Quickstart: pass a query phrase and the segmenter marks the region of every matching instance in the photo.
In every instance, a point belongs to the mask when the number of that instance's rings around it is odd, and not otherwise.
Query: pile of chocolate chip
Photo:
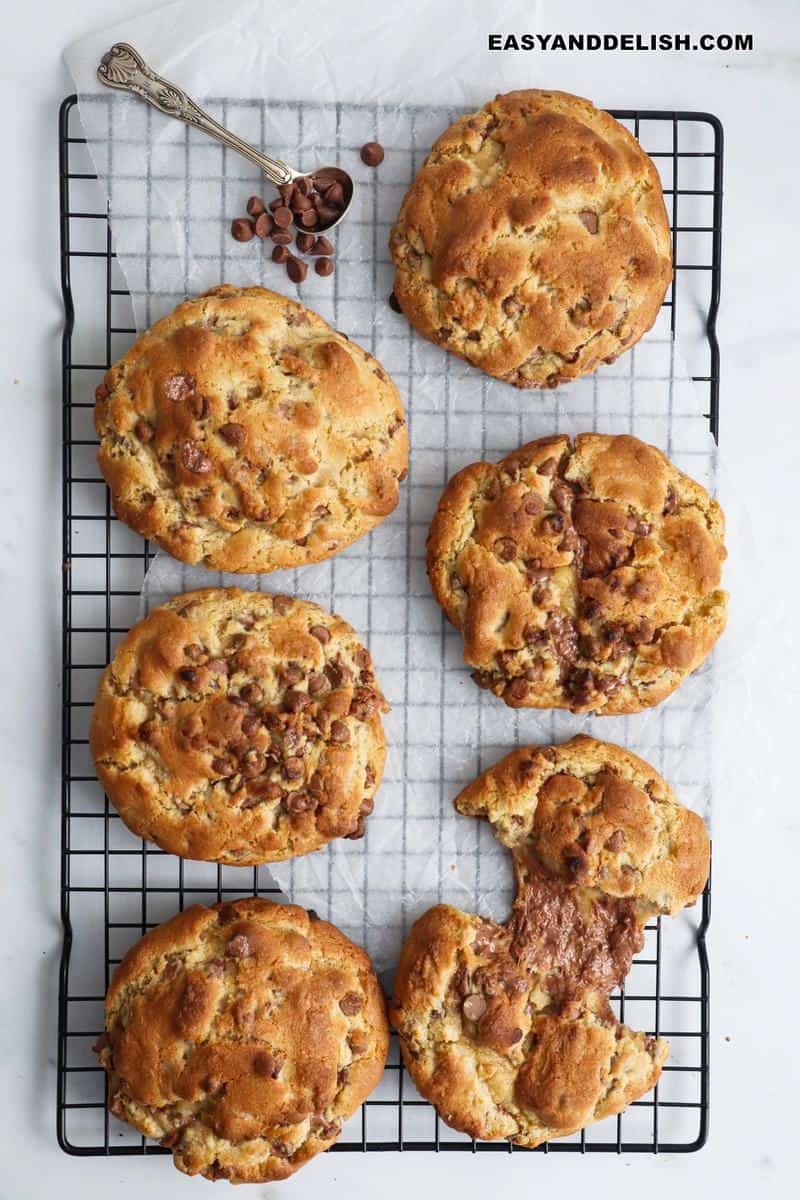
[[[248,217],[233,219],[230,232],[236,241],[247,242],[255,236],[263,239],[270,238],[275,244],[272,253],[273,262],[285,264],[288,276],[295,283],[302,283],[308,272],[308,264],[290,252],[289,247],[295,240],[298,249],[303,253],[316,258],[315,269],[320,276],[329,276],[334,272],[333,246],[326,237],[313,235],[312,229],[321,222],[327,224],[338,217],[344,206],[344,193],[340,183],[321,186],[312,175],[279,186],[279,195],[266,206],[259,196],[251,196],[246,204]],[[293,234],[290,230],[293,224],[297,231]]]
[[[267,205],[259,196],[251,196],[246,205],[247,216],[232,220],[231,235],[239,242],[249,242],[254,237],[271,240],[275,243],[271,258],[277,263],[284,264],[290,280],[297,284],[302,283],[308,275],[308,264],[289,250],[293,240],[299,252],[316,259],[314,266],[317,274],[324,277],[334,273],[334,247],[326,237],[313,233],[314,229],[321,224],[326,228],[338,219],[345,207],[344,189],[338,180],[327,177],[324,169],[320,173],[299,178],[278,187],[279,195]],[[376,168],[384,159],[384,149],[379,143],[371,142],[361,147],[360,156],[365,165]],[[296,233],[289,232],[294,224]]]

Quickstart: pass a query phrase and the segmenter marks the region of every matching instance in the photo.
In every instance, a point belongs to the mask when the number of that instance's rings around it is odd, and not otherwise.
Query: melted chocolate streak
[[[630,969],[632,958],[644,945],[644,931],[636,915],[634,901],[596,894],[588,896],[573,885],[547,875],[537,863],[530,860],[519,868],[519,888],[509,923],[511,957],[522,971],[539,973],[547,977],[547,989],[561,1008],[593,991],[605,998],[624,980]]]

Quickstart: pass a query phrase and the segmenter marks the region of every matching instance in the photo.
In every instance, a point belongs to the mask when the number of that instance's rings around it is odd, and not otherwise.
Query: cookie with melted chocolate
[[[631,1030],[616,1019],[608,998],[627,976],[633,956],[643,947],[645,924],[656,915],[675,914],[700,896],[709,872],[709,841],[702,819],[679,804],[667,784],[647,763],[621,748],[580,735],[562,746],[516,749],[461,792],[454,803],[461,814],[488,819],[497,838],[512,854],[518,890],[508,922],[501,925],[441,904],[429,910],[413,925],[400,959],[390,1017],[399,1034],[405,1064],[415,1084],[448,1124],[479,1139],[505,1138],[532,1147],[620,1112],[656,1084],[669,1050],[666,1040]]]
[[[604,714],[634,713],[662,702],[704,661],[726,625],[727,594],[719,587],[725,554],[723,512],[704,488],[676,468],[661,451],[629,435],[590,434],[541,438],[529,443],[496,464],[484,462],[467,465],[448,482],[431,524],[427,546],[427,566],[433,592],[451,623],[462,632],[465,661],[474,668],[474,680],[513,707],[560,708]]]

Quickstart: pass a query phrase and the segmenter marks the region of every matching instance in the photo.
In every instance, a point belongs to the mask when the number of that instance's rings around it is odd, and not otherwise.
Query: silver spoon
[[[321,221],[311,229],[302,229],[305,233],[319,234],[333,229],[347,214],[353,200],[354,182],[347,172],[337,166],[326,166],[308,173],[295,170],[282,161],[265,155],[226,129],[206,113],[180,88],[156,74],[144,61],[135,49],[127,43],[116,43],[103,56],[97,70],[98,80],[110,87],[130,92],[140,97],[164,114],[178,119],[204,132],[240,154],[256,165],[273,184],[280,186],[311,175],[319,187],[340,183],[344,196],[344,206],[337,216],[326,223]]]

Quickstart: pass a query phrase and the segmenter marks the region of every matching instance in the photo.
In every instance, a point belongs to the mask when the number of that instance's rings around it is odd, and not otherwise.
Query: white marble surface
[[[798,970],[791,925],[798,821],[793,768],[800,640],[793,613],[800,580],[792,505],[800,417],[793,360],[800,350],[797,274],[798,216],[797,113],[800,108],[800,17],[794,0],[766,4],[677,2],[666,8],[608,0],[603,4],[529,4],[527,26],[540,31],[755,32],[757,51],[749,55],[531,54],[530,81],[580,92],[607,106],[711,109],[722,117],[727,134],[723,302],[719,325],[723,360],[721,446],[727,480],[724,497],[736,532],[726,579],[734,595],[729,636],[747,652],[747,669],[732,679],[719,714],[719,781],[714,803],[714,911],[712,921],[712,1121],[709,1145],[697,1155],[631,1159],[561,1156],[322,1156],[288,1184],[271,1186],[270,1196],[439,1194],[451,1190],[469,1198],[497,1188],[626,1197],[707,1196],[723,1186],[736,1196],[783,1197],[793,1194],[799,1165],[796,1119],[797,1040],[793,1027]],[[164,1160],[83,1160],[65,1157],[55,1145],[54,1076],[58,949],[60,480],[60,300],[58,291],[56,110],[70,86],[60,58],[62,47],[82,34],[153,6],[145,0],[39,0],[39,4],[6,3],[2,10],[4,68],[0,84],[7,169],[0,199],[3,253],[0,332],[5,436],[1,438],[0,601],[6,646],[0,729],[5,769],[0,874],[6,920],[1,944],[0,1095],[4,1151],[0,1175],[1,1199],[132,1197],[146,1191],[163,1198],[208,1193],[211,1184],[178,1176]],[[487,32],[503,28],[501,2],[474,21],[476,61]],[[358,29],[360,4],[341,2],[342,13]],[[442,0],[458,16],[465,6]]]

